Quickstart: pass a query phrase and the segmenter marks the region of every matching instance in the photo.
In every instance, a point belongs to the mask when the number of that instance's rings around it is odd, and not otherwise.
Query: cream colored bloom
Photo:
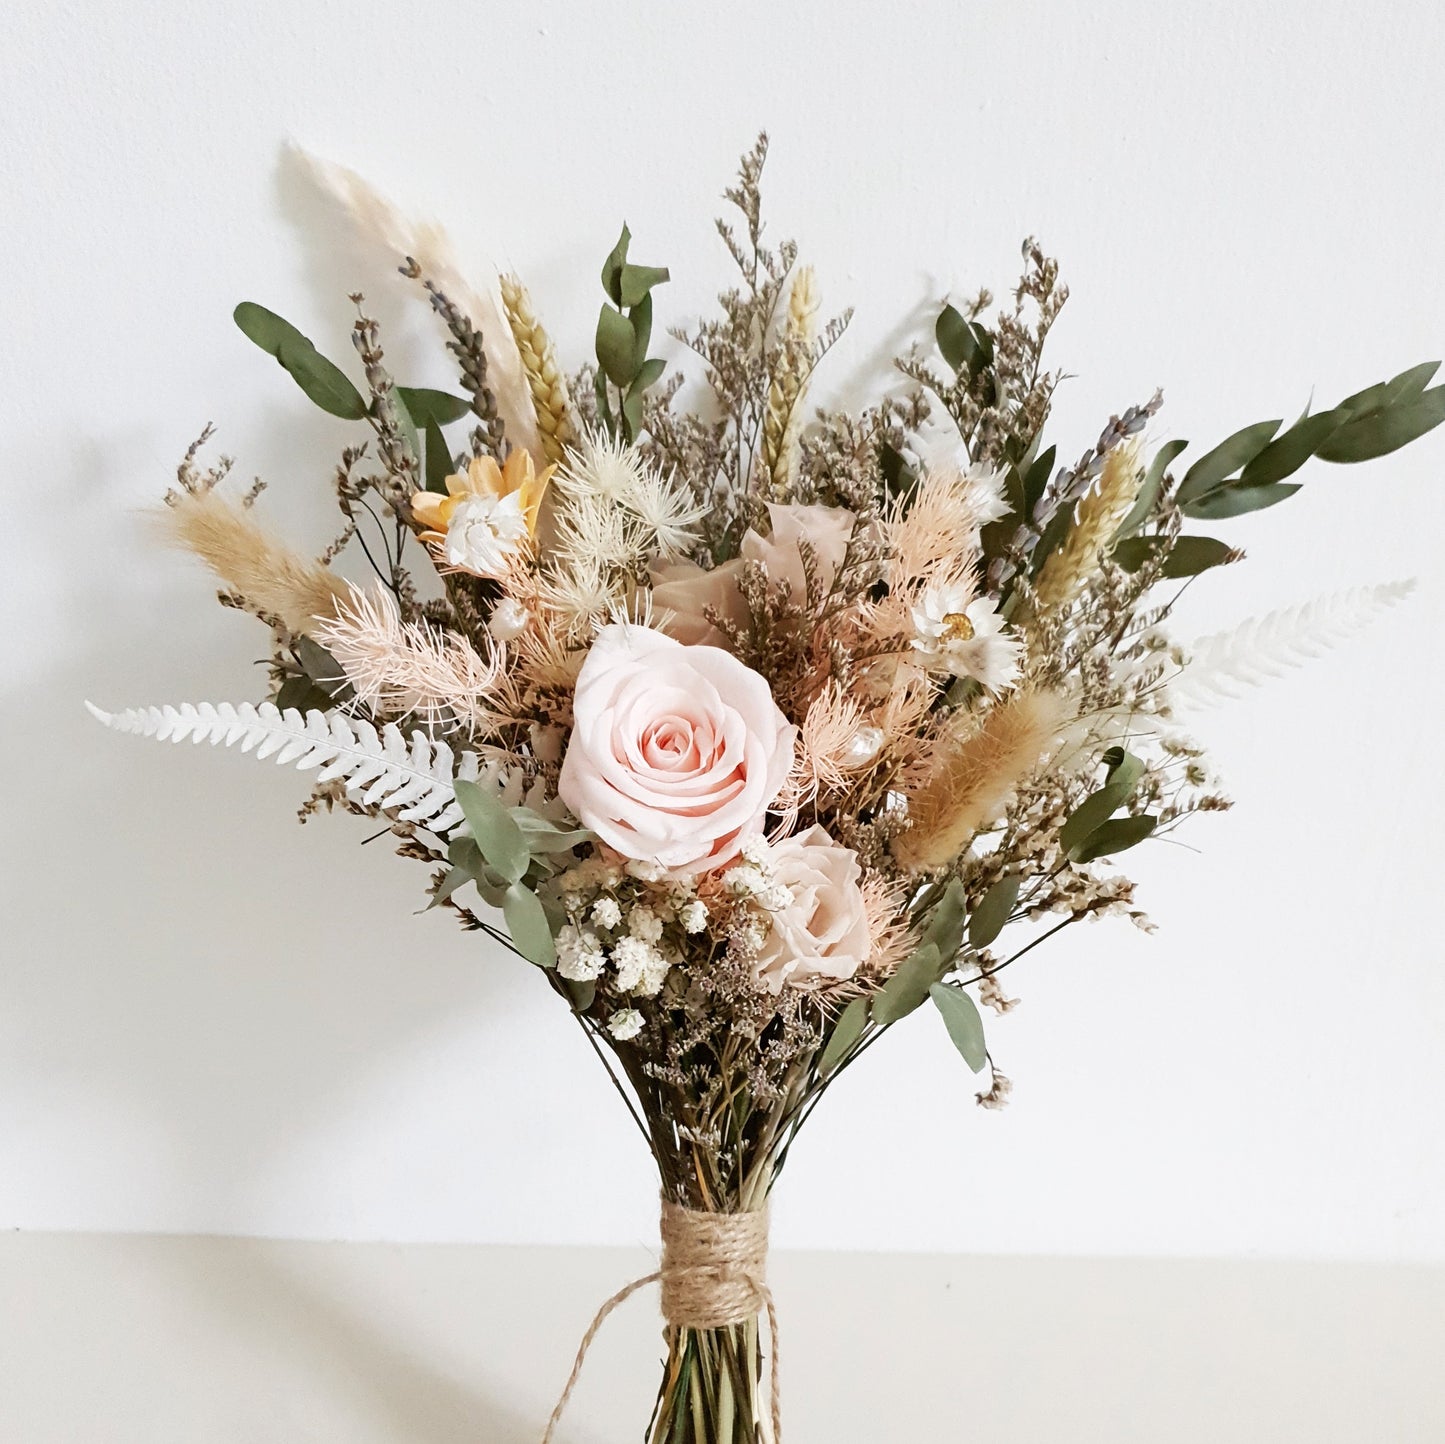
[[[862,872],[856,853],[836,843],[822,827],[816,826],[775,844],[771,852],[772,872],[780,897],[770,899],[770,927],[759,949],[756,971],[759,982],[771,992],[779,994],[784,986],[809,987],[850,978],[869,956],[871,942],[865,899],[860,884]]]
[[[1005,623],[989,598],[975,598],[969,586],[959,584],[928,588],[911,613],[915,634],[913,645],[927,670],[975,680],[990,693],[998,694],[1016,684],[1023,644],[1005,631]]]

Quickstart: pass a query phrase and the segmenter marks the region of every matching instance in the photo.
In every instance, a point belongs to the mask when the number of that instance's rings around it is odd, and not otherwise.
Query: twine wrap
[[[660,1270],[627,1284],[601,1306],[581,1342],[571,1372],[542,1437],[542,1444],[550,1443],[579,1378],[588,1350],[610,1313],[634,1293],[655,1282],[660,1284],[662,1314],[670,1327],[675,1329],[712,1330],[747,1323],[766,1311],[772,1342],[770,1412],[771,1441],[781,1441],[781,1421],[777,1314],[766,1280],[768,1211],[716,1213],[688,1209],[663,1198],[660,1228],[663,1247]]]
[[[662,1314],[670,1325],[681,1328],[718,1329],[750,1321],[764,1309],[767,1300],[766,1263],[768,1240],[768,1212],[714,1213],[691,1210],[663,1200],[661,1222],[663,1250],[660,1272]]]

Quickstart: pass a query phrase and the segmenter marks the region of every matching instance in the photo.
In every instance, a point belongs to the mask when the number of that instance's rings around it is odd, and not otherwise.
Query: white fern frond
[[[1231,631],[1207,636],[1181,648],[1187,661],[1181,673],[1168,684],[1169,701],[1183,710],[1201,710],[1237,699],[1246,691],[1320,656],[1372,622],[1382,611],[1403,601],[1416,588],[1413,578],[1337,593],[1248,620]]]
[[[239,742],[241,751],[302,770],[317,769],[317,782],[340,780],[358,805],[385,811],[439,833],[447,833],[464,820],[452,786],[457,779],[478,782],[491,789],[505,806],[527,805],[544,811],[539,785],[528,791],[523,771],[467,750],[457,754],[444,742],[413,731],[409,742],[396,726],[388,724],[379,731],[366,721],[349,719],[338,712],[280,710],[272,703],[205,703],[142,707],[111,713],[86,702],[90,714],[111,729],[164,741],[231,746]]]
[[[293,143],[292,153],[318,188],[344,210],[360,231],[400,259],[410,256],[479,330],[488,361],[488,381],[504,421],[509,442],[531,452],[540,468],[545,459],[522,359],[491,283],[481,290],[469,283],[447,234],[439,224],[410,219],[357,172],[321,158]]]

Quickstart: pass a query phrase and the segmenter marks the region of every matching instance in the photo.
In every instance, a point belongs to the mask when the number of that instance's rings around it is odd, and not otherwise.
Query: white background
[[[659,317],[691,316],[727,278],[711,220],[738,155],[765,124],[775,141],[766,184],[774,235],[797,235],[830,303],[858,310],[829,375],[844,389],[946,293],[1009,285],[1027,232],[1061,256],[1074,295],[1057,330],[1054,361],[1077,375],[1060,393],[1054,434],[1065,457],[1082,452],[1112,412],[1167,388],[1156,434],[1210,443],[1244,423],[1322,403],[1445,350],[1444,15],[1434,4],[709,6],[429,3],[19,4],[0,50],[0,437],[4,515],[0,1039],[0,1226],[505,1242],[635,1242],[654,1228],[648,1162],[580,1037],[535,975],[437,917],[413,918],[426,877],[346,818],[295,826],[301,779],[241,758],[117,738],[86,720],[82,697],[110,704],[253,697],[264,638],[251,621],[219,610],[196,566],[153,547],[141,516],[207,419],[285,525],[324,541],[329,467],[349,431],[314,410],[228,320],[241,298],[272,305],[343,358],[351,289],[367,291],[400,368],[420,376],[432,323],[383,256],[357,245],[282,156],[287,137],[356,166],[410,209],[443,218],[477,268],[518,267],[572,365],[585,356],[599,298],[595,272],[626,217],[638,259],[672,266]],[[785,1246],[1445,1260],[1445,980],[1438,943],[1444,434],[1361,471],[1314,466],[1296,500],[1224,530],[1251,558],[1197,586],[1181,621],[1186,636],[1336,588],[1415,574],[1421,592],[1366,634],[1202,726],[1241,806],[1186,835],[1201,852],[1160,845],[1130,855],[1161,933],[1104,925],[1066,935],[1010,979],[1026,1004],[990,1030],[1017,1101],[997,1116],[974,1108],[972,1080],[929,1015],[910,1020],[841,1085],[804,1136],[779,1195],[777,1234]]]

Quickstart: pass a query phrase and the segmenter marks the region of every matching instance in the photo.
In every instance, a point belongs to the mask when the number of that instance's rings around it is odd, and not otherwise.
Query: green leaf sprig
[[[627,259],[631,236],[625,223],[618,241],[602,267],[601,280],[608,299],[600,309],[595,346],[598,365],[596,384],[598,415],[610,435],[633,443],[639,434],[644,393],[662,376],[666,364],[661,358],[647,358],[653,323],[652,289],[670,279],[668,269],[634,264]]]

